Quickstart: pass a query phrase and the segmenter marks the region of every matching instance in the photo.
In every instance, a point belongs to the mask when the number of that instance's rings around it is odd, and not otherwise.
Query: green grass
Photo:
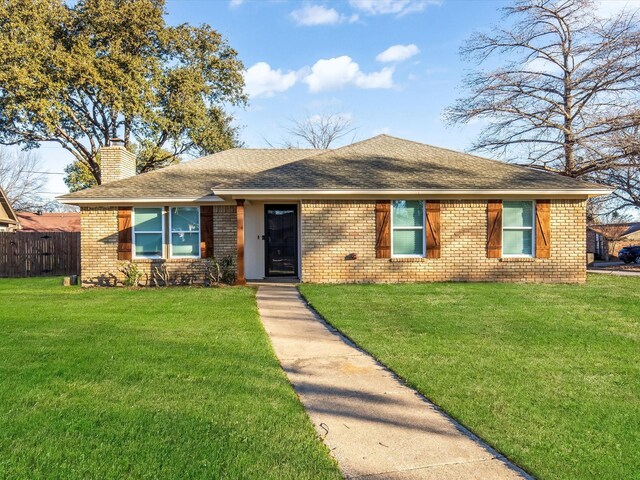
[[[141,290],[63,288],[59,279],[0,280],[0,478],[120,479],[125,478],[228,478],[297,479],[340,478],[339,471],[319,439],[276,359],[258,317],[254,291],[247,288],[206,289],[200,288],[145,289]]]
[[[640,479],[640,279],[591,275],[587,285],[458,284],[370,285],[301,285],[301,292],[327,320],[451,415],[531,473],[544,479]]]

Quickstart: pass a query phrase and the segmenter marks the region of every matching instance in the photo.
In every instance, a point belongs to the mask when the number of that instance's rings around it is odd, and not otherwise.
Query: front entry
[[[298,276],[298,237],[297,214],[297,205],[279,204],[280,205],[266,204],[265,209],[265,276]]]

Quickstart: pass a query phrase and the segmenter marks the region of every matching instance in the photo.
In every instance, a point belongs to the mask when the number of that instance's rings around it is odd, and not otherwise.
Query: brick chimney
[[[101,176],[101,183],[106,184],[113,181],[127,178],[136,175],[136,156],[125,148],[122,140],[115,138],[110,141],[110,146],[100,148]]]

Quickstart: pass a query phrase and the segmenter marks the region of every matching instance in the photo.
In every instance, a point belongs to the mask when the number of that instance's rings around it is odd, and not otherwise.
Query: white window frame
[[[422,258],[426,257],[426,232],[425,234],[426,223],[425,200],[400,199],[400,200],[391,200],[390,218],[391,244],[391,258]],[[422,206],[422,227],[401,226],[395,227],[393,220],[394,202],[399,202],[402,201],[418,201]],[[421,230],[423,237],[423,249],[422,254],[414,255],[416,254],[394,254],[394,231],[397,230]]]
[[[501,250],[502,249],[501,255],[505,258],[535,258],[536,246],[536,234],[535,230],[536,218],[536,202],[533,200],[528,201],[532,206],[532,224],[528,227],[506,227],[504,224],[504,215],[503,217]],[[504,230],[517,231],[524,231],[531,230],[531,254],[504,254]],[[510,202],[525,202],[528,200],[503,200],[503,212],[504,210],[504,204]]]
[[[149,207],[141,206],[143,207],[132,207],[132,223],[131,227],[132,233],[132,259],[160,259],[164,258],[165,232],[165,211],[164,207],[147,206]],[[147,234],[155,233],[156,234],[160,233],[162,242],[162,253],[158,256],[138,256],[136,253],[136,244],[135,239],[136,235],[135,230],[135,217],[137,208],[143,208],[148,209],[152,208],[156,209],[160,209],[161,213],[161,227],[162,227],[160,231],[152,231],[140,232]]]
[[[168,207],[169,229],[168,241],[169,247],[169,257],[172,259],[201,259],[201,227],[200,206],[184,205],[175,205]],[[193,256],[183,256],[185,255],[175,256],[173,254],[173,244],[172,240],[173,236],[173,233],[197,233],[192,231],[190,232],[184,232],[178,231],[174,232],[172,226],[172,216],[171,209],[174,208],[197,208],[198,222],[198,244],[198,254]]]

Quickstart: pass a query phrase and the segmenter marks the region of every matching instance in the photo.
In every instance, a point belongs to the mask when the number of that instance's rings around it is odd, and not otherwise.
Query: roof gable
[[[4,223],[19,224],[18,219],[5,193],[0,186],[0,222]]]

